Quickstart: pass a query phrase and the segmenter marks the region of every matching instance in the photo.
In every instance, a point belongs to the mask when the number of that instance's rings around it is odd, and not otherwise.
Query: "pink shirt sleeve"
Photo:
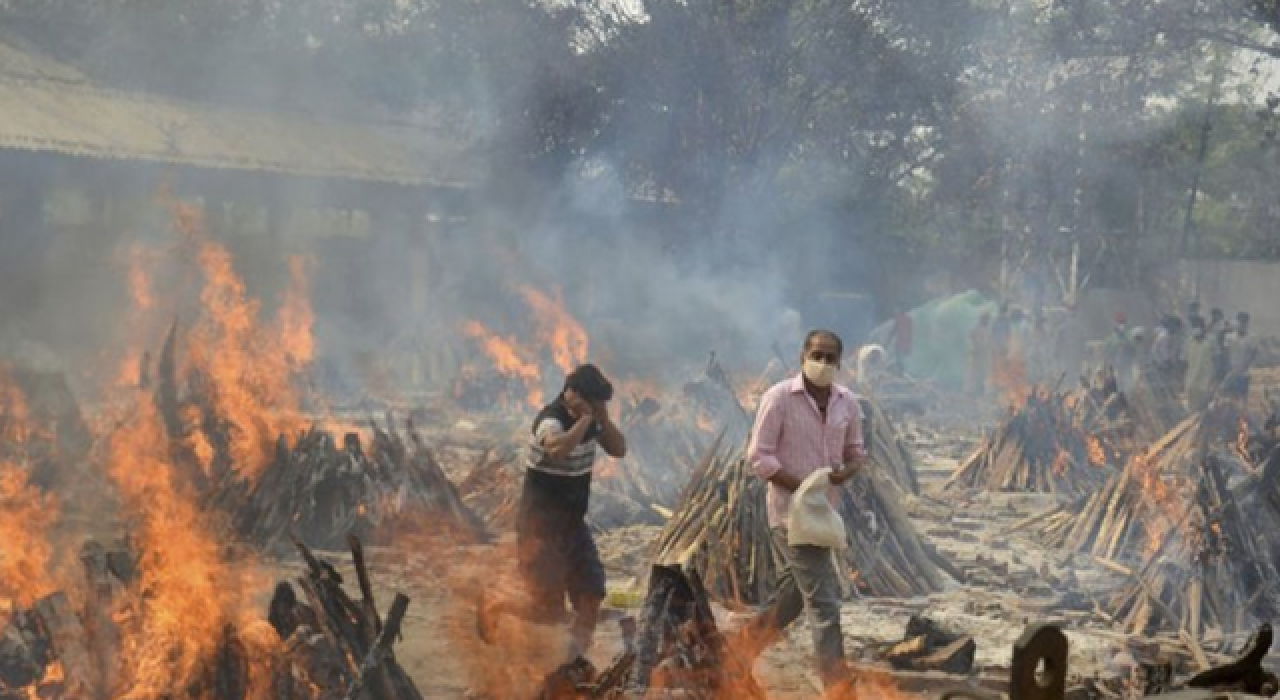
[[[863,432],[863,417],[860,403],[854,397],[853,404],[853,414],[846,430],[844,447],[842,457],[845,462],[853,461],[853,459],[866,456]]]
[[[748,449],[748,459],[757,475],[768,480],[783,468],[776,454],[782,430],[782,417],[783,407],[779,399],[780,393],[770,391],[763,395],[759,406]]]

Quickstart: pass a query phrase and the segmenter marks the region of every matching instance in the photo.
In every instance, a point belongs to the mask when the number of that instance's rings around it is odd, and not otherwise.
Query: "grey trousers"
[[[791,625],[803,612],[807,612],[818,662],[818,669],[825,685],[829,688],[845,677],[845,654],[840,620],[841,590],[838,571],[829,548],[810,546],[791,547],[787,541],[787,530],[774,527],[772,535],[777,550],[782,553],[782,568],[775,594],[769,609],[750,622],[745,630],[753,640],[752,646],[760,650],[773,643],[784,629]]]

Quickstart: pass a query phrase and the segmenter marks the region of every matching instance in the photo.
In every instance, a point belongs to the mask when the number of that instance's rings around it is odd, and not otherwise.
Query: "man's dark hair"
[[[613,385],[594,364],[584,364],[576,367],[566,376],[564,389],[571,389],[588,401],[610,401],[613,396]]]
[[[1219,321],[1225,318],[1224,312],[1219,308],[1213,308],[1210,312],[1210,316],[1211,320],[1215,321]]]
[[[806,336],[804,341],[803,350],[808,351],[813,341],[820,337],[824,337],[833,341],[837,348],[837,354],[843,358],[843,342],[839,335],[830,330],[820,329],[816,329],[810,331]]]
[[[1203,316],[1192,316],[1190,320],[1190,324],[1193,330],[1206,330],[1206,322]]]
[[[1238,322],[1243,324],[1247,324],[1250,319],[1250,313],[1241,311],[1237,313],[1236,317]]]

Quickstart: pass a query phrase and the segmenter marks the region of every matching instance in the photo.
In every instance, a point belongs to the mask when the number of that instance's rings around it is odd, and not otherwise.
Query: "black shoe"
[[[580,656],[562,667],[565,671],[567,677],[573,679],[576,684],[586,684],[594,682],[597,675],[597,671],[593,664],[585,657]]]

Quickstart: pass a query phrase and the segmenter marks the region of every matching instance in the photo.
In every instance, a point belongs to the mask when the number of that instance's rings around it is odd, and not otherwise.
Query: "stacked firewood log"
[[[1093,492],[1114,472],[1106,466],[1116,458],[1115,450],[1091,431],[1101,424],[1107,411],[1086,394],[1037,389],[1031,392],[1023,403],[1013,408],[1011,414],[956,471],[947,484],[948,488],[980,489],[1005,492],[1036,492],[1077,496]]]
[[[1105,561],[1131,561],[1149,544],[1154,528],[1166,528],[1170,510],[1176,509],[1182,498],[1177,492],[1186,481],[1193,465],[1203,454],[1204,444],[1201,418],[1197,416],[1185,420],[1147,450],[1130,458],[1122,472],[1112,476],[1097,490],[1072,502],[1025,520],[1014,529],[1027,534],[1047,546],[1091,554]]]
[[[468,507],[412,424],[406,423],[407,442],[393,427],[390,415],[382,426],[371,419],[369,426],[374,441],[367,452],[358,434],[348,432],[339,447],[331,434],[314,427],[301,435],[292,445],[281,435],[274,459],[257,479],[252,482],[229,472],[211,494],[211,504],[231,514],[236,530],[248,540],[270,550],[282,543],[290,528],[312,547],[331,548],[342,545],[349,533],[374,538],[392,533],[400,526],[422,525],[431,530],[450,533],[472,542],[488,538],[482,520]]]
[[[174,454],[175,464],[204,497],[206,505],[228,514],[238,535],[265,549],[281,549],[291,527],[309,545],[323,549],[340,546],[351,532],[367,539],[390,534],[402,526],[422,526],[434,532],[446,532],[473,541],[487,538],[482,521],[468,508],[411,420],[405,421],[402,434],[389,414],[381,425],[371,418],[368,422],[370,445],[366,448],[359,433],[344,433],[340,445],[332,433],[314,425],[297,436],[279,435],[272,458],[259,472],[250,465],[235,465],[229,423],[219,416],[210,392],[218,390],[196,370],[180,373],[177,362],[180,335],[176,323],[169,332],[157,366],[155,395]],[[213,453],[206,470],[191,449],[193,431],[200,434]],[[193,414],[203,418],[195,425],[186,417]],[[251,480],[244,473],[256,473]]]
[[[483,449],[472,466],[458,485],[458,489],[468,507],[482,518],[492,532],[510,531],[514,527],[522,481],[522,452],[517,446],[509,445],[491,445]]]
[[[765,510],[765,482],[755,476],[740,452],[723,450],[717,444],[709,451],[693,477],[678,509],[665,527],[656,546],[655,562],[660,565],[680,565],[699,574],[713,597],[731,606],[754,605],[764,602],[775,587],[779,569]],[[886,478],[874,476],[874,469],[863,472],[841,488],[840,512],[849,534],[849,548],[841,554],[861,595],[906,597],[940,591],[945,584],[944,570],[948,565],[933,548],[919,536],[900,505],[902,492]]]
[[[1132,583],[1111,601],[1112,616],[1120,625],[1120,632],[1148,635],[1160,630],[1175,630],[1193,650],[1210,630],[1224,637],[1237,634],[1258,621],[1271,620],[1277,612],[1276,595],[1271,588],[1280,573],[1270,551],[1263,544],[1269,534],[1261,531],[1258,520],[1245,513],[1236,497],[1227,486],[1226,466],[1218,456],[1209,454],[1201,462],[1203,467],[1191,498],[1174,524],[1161,532],[1130,576]]]
[[[903,492],[915,495],[920,494],[920,485],[912,453],[891,422],[888,415],[881,405],[870,399],[864,398],[860,401],[864,414],[864,424],[867,429],[864,435],[864,441],[872,462],[881,474],[893,482]]]

